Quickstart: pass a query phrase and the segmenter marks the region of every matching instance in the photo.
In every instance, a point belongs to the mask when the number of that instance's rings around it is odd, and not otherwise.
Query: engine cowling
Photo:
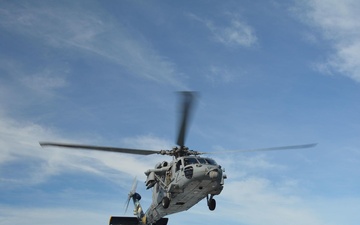
[[[156,183],[155,176],[155,172],[153,171],[149,173],[147,177],[146,183],[147,189],[152,188]]]

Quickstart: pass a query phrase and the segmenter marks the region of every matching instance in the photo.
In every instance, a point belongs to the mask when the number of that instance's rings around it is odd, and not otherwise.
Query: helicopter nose
[[[219,171],[216,169],[214,169],[210,171],[209,170],[208,175],[210,179],[215,179],[219,177]]]

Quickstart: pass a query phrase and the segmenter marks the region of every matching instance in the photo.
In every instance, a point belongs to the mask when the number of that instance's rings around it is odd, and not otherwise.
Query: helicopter
[[[216,209],[216,203],[214,196],[219,195],[222,191],[224,187],[224,180],[228,177],[225,173],[225,169],[218,165],[214,159],[202,156],[202,155],[211,153],[192,150],[185,146],[185,140],[188,128],[190,118],[194,106],[195,96],[195,92],[186,91],[180,92],[182,100],[180,107],[181,111],[176,146],[169,150],[150,150],[126,148],[86,145],[51,142],[40,142],[41,147],[57,147],[103,151],[143,155],[159,154],[173,157],[170,162],[165,161],[157,163],[154,168],[145,171],[146,179],[145,184],[147,189],[152,189],[152,203],[145,213],[140,203],[141,195],[136,192],[137,182],[136,177],[133,183],[132,188],[128,195],[125,212],[129,205],[131,199],[134,205],[134,215],[137,217],[115,216],[110,217],[109,225],[166,225],[169,219],[164,216],[188,210],[202,200],[206,198],[208,208],[212,211]],[[266,151],[277,150],[297,149],[314,147],[317,144],[306,144],[302,145],[297,145],[247,150],[225,151],[230,152]]]

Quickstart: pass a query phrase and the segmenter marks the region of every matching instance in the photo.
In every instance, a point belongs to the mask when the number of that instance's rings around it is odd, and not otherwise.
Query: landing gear
[[[162,204],[163,208],[167,209],[169,207],[170,203],[170,199],[168,197],[164,197],[162,200]]]
[[[216,206],[216,202],[214,198],[213,200],[213,195],[211,195],[209,199],[209,196],[207,196],[207,203],[209,210],[213,211],[214,209],[215,211]]]

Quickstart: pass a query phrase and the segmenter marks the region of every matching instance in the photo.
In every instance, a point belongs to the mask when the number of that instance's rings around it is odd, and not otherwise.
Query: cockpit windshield
[[[200,163],[203,164],[207,164],[207,160],[206,162],[205,158],[197,158]]]
[[[217,165],[217,162],[216,164],[215,160],[208,158],[192,157],[185,157],[184,160],[184,165],[187,166],[185,165],[196,164],[204,164]]]
[[[194,164],[198,164],[199,163],[196,158],[192,157],[186,157],[188,158],[184,158],[184,165],[186,166],[187,165]]]
[[[213,165],[217,165],[217,162],[216,164],[215,160],[209,158],[205,158],[205,160],[206,160],[208,164]]]

